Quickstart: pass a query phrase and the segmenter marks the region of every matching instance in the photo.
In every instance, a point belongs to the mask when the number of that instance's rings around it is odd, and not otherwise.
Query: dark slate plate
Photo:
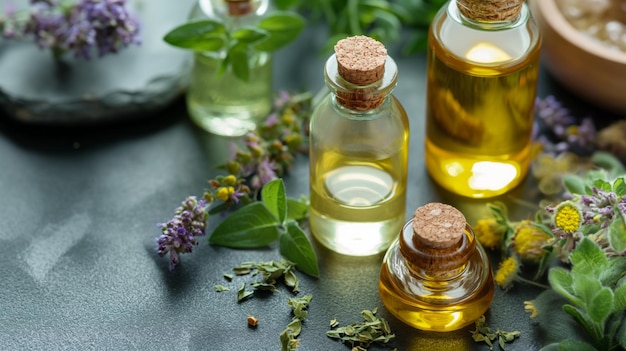
[[[191,65],[191,56],[189,52],[169,46],[161,40],[163,35],[172,28],[184,22],[195,0],[133,0],[128,3],[131,10],[140,20],[142,45],[129,47],[116,54],[90,60],[74,59],[71,53],[59,61],[55,60],[49,51],[39,49],[29,37],[19,41],[12,41],[0,38],[0,107],[11,117],[24,122],[42,124],[80,124],[137,117],[149,115],[168,105],[185,91],[187,75]]]

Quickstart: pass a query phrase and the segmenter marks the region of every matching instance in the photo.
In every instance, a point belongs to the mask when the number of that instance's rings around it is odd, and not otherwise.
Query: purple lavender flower
[[[277,176],[275,172],[276,166],[274,162],[270,162],[267,157],[257,166],[257,172],[259,176],[259,180],[261,185],[262,186],[277,178]]]
[[[90,59],[94,50],[101,56],[112,53],[117,53],[120,49],[133,44],[139,44],[139,22],[128,13],[126,6],[126,0],[81,0],[73,6],[65,7],[52,0],[30,0],[34,7],[23,29],[24,33],[33,35],[36,44],[42,48],[50,49],[58,55],[71,50],[76,57]]]
[[[202,200],[198,201],[195,196],[190,196],[176,209],[174,217],[166,223],[159,225],[163,234],[156,239],[158,245],[157,251],[160,256],[165,256],[169,251],[170,255],[169,271],[172,271],[179,262],[179,253],[191,253],[193,245],[199,244],[196,237],[205,235],[206,223],[208,216],[206,201]]]

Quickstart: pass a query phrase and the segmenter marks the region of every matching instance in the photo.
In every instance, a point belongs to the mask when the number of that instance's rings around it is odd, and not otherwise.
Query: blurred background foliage
[[[337,41],[348,36],[361,35],[366,35],[378,40],[387,45],[394,43],[401,45],[403,54],[412,54],[425,51],[427,46],[428,26],[439,9],[448,0],[274,0],[276,7],[282,10],[292,10],[303,14],[311,23],[325,26],[328,31],[328,39],[323,49],[324,54],[330,52]]]

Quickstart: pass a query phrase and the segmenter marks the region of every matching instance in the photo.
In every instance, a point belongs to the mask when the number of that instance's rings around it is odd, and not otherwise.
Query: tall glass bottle
[[[356,36],[339,41],[335,47],[335,53],[325,63],[325,81],[330,93],[315,107],[310,124],[310,228],[313,236],[325,246],[342,254],[362,256],[375,254],[384,251],[396,237],[404,222],[405,210],[409,133],[409,125],[406,113],[399,101],[391,93],[397,82],[397,66],[392,58],[388,57],[383,44],[364,36]]]
[[[193,121],[202,128],[212,133],[227,136],[239,136],[256,128],[256,124],[269,114],[272,104],[272,54],[268,52],[254,51],[249,52],[249,80],[238,78],[230,69],[220,73],[220,69],[227,55],[226,49],[219,52],[200,52],[195,54],[188,91],[186,96],[188,111]],[[268,10],[268,0],[198,0],[189,19],[214,19],[224,24],[229,32],[245,26],[256,24]]]
[[[540,57],[540,34],[525,3],[521,0],[506,1],[500,0],[450,0],[438,13],[432,22],[429,33],[425,158],[427,169],[433,179],[447,190],[467,197],[485,198],[503,194],[520,183],[527,173],[531,157],[531,136]]]

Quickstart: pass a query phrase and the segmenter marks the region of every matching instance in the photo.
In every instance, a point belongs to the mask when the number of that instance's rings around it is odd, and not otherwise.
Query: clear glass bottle
[[[408,325],[421,330],[443,332],[460,329],[476,321],[487,311],[493,299],[495,287],[489,260],[483,248],[477,241],[471,228],[467,223],[463,214],[451,206],[439,203],[429,203],[417,209],[415,216],[404,225],[397,240],[391,245],[384,257],[380,275],[379,288],[381,299],[387,310]]]
[[[249,79],[245,81],[238,77],[230,70],[219,72],[227,53],[225,49],[219,52],[199,52],[195,54],[188,90],[186,96],[188,111],[193,121],[203,129],[212,133],[225,136],[239,136],[255,129],[257,123],[263,120],[271,111],[272,103],[272,53],[251,50],[249,60]],[[214,19],[224,24],[229,31],[249,25],[255,25],[268,10],[268,0],[243,0],[238,1],[220,0],[199,0],[190,14],[190,19]]]
[[[427,68],[427,94],[425,160],[428,171],[433,179],[444,188],[454,193],[473,198],[487,198],[502,194],[518,185],[526,176],[532,156],[531,139],[540,57],[540,34],[525,3],[521,0],[509,1],[451,0],[440,9],[430,26]]]
[[[325,82],[330,91],[315,108],[310,123],[310,229],[316,239],[330,249],[343,254],[358,256],[372,255],[384,251],[396,237],[405,220],[405,208],[408,161],[409,123],[405,110],[391,92],[397,83],[397,66],[381,44],[369,37],[357,36],[343,40],[360,40],[366,42],[352,54],[362,58],[366,58],[373,45],[385,51],[378,77],[370,81],[351,83],[346,72],[338,62],[338,57],[346,56],[334,54],[325,63]],[[339,40],[335,50],[344,42]]]

